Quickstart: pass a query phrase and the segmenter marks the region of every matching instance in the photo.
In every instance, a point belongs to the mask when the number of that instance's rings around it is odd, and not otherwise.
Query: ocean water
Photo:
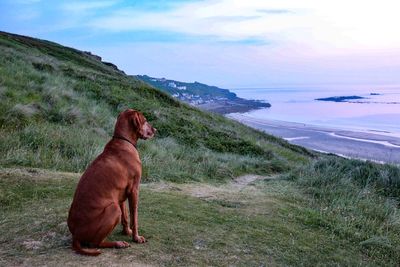
[[[230,89],[240,97],[248,99],[255,99],[264,100],[271,103],[272,107],[268,109],[262,109],[248,112],[243,115],[260,120],[275,120],[300,123],[351,130],[372,132],[396,136],[400,136],[400,86],[323,86],[313,87],[312,86],[291,88],[287,87],[275,88],[252,88]],[[365,99],[355,100],[351,103],[345,102],[336,102],[318,101],[314,99],[320,98],[338,96],[351,96],[354,95],[365,97]]]

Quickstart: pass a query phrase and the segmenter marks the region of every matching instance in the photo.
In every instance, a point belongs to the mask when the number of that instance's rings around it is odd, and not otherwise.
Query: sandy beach
[[[369,160],[384,163],[400,164],[400,136],[392,133],[386,132],[357,131],[325,127],[307,124],[289,122],[273,120],[260,120],[238,113],[232,113],[225,116],[249,126],[266,132],[273,135],[283,138],[289,142],[298,145],[317,151],[325,153],[333,153],[343,157],[354,158],[365,160]]]

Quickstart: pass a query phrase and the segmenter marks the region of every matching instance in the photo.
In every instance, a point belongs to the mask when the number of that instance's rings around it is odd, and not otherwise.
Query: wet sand
[[[226,114],[227,117],[238,121],[244,124],[257,129],[262,130],[270,134],[283,138],[289,142],[298,145],[314,150],[325,153],[333,153],[344,157],[375,161],[378,162],[400,164],[400,136],[386,132],[378,133],[374,133],[367,131],[358,131],[348,130],[305,124],[280,121],[270,120],[258,120],[239,113]]]

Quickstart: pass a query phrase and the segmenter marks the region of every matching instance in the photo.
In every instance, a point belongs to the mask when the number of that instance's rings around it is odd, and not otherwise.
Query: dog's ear
[[[136,129],[140,130],[142,126],[144,119],[143,120],[143,115],[139,112],[135,111],[134,113],[133,111],[133,114],[131,118],[131,122],[133,126],[134,129]]]

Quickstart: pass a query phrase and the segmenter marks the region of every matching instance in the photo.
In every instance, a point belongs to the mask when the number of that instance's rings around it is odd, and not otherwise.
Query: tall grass
[[[12,130],[4,128],[0,129],[0,151],[4,152],[0,160],[0,166],[21,166],[45,168],[70,171],[82,171],[102,150],[105,138],[100,136],[93,130],[76,127],[47,124],[31,125],[31,124],[21,129]]]
[[[222,182],[234,178],[243,173],[253,173],[264,174],[277,173],[287,171],[289,167],[287,163],[281,160],[272,159],[268,160],[254,156],[242,156],[230,153],[221,153],[213,151],[204,147],[194,148],[186,147],[181,145],[173,138],[161,138],[151,142],[144,142],[138,147],[142,154],[143,172],[143,176],[145,180],[150,181],[165,180],[177,182],[184,182],[192,180],[198,181],[217,182]]]
[[[311,164],[300,168],[292,172],[289,178],[297,182],[311,198],[310,206],[315,208],[304,216],[304,222],[329,229],[335,235],[348,238],[354,245],[365,251],[366,255],[384,260],[391,259],[400,262],[400,214],[399,210],[400,192],[400,169],[391,165],[382,165],[370,162],[363,162],[355,160],[349,160],[336,157],[327,157],[315,161]]]

